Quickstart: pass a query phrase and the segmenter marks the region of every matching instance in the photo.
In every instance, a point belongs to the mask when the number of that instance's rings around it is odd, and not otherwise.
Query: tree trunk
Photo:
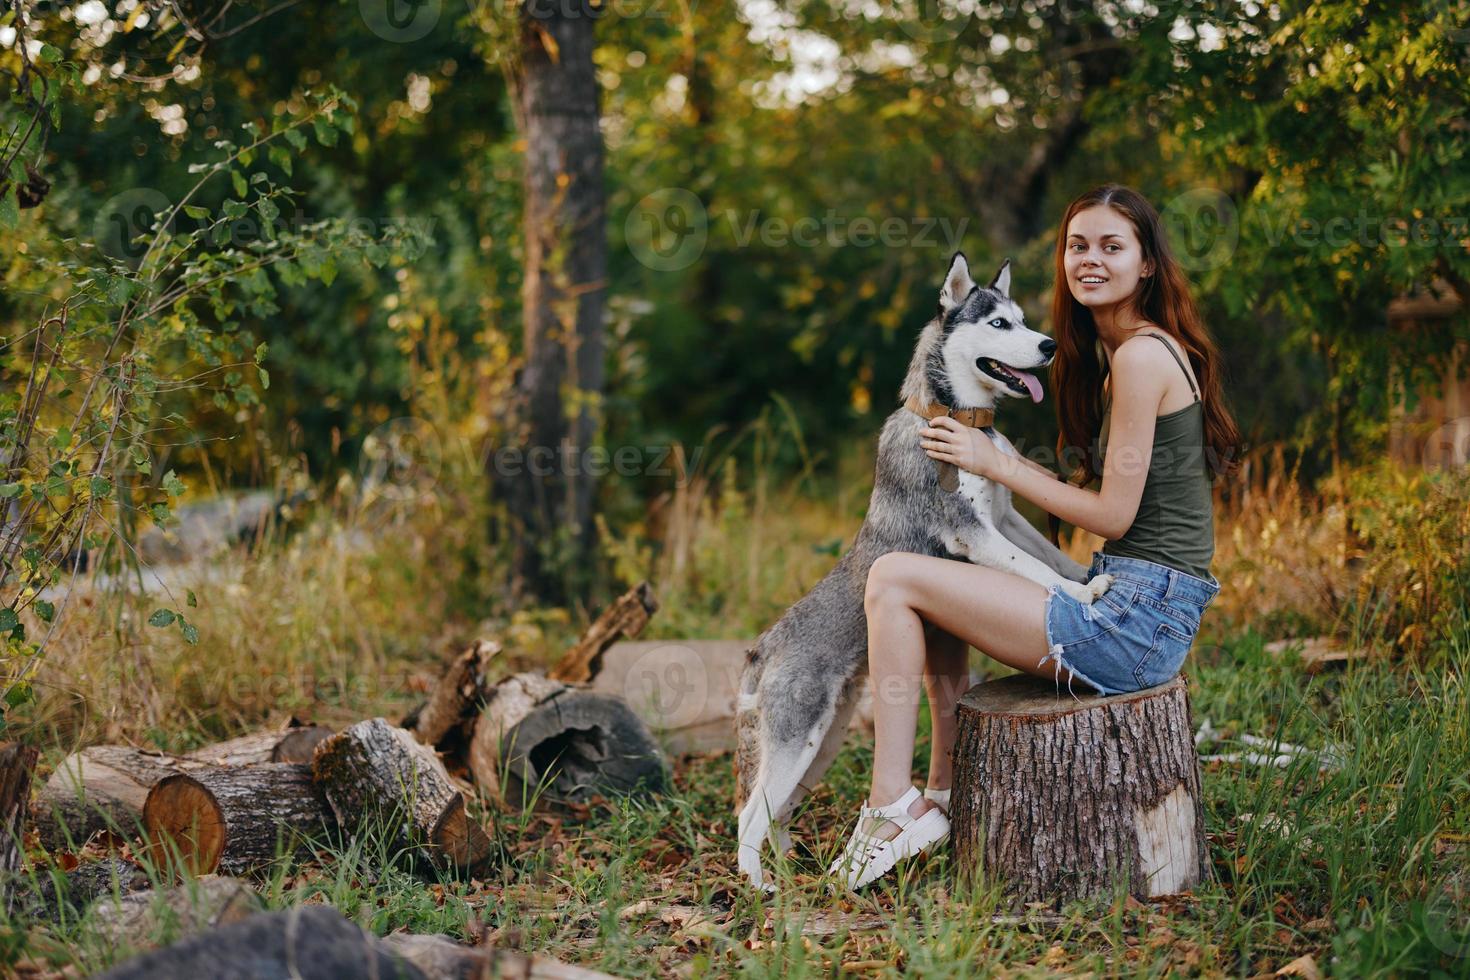
[[[1132,694],[1077,700],[1056,693],[1054,682],[1022,674],[975,686],[958,703],[951,823],[957,865],[962,877],[978,873],[1003,880],[1017,908],[1028,902],[1055,902],[1109,895],[1114,887],[1125,887],[1139,899],[1189,890],[1209,876],[1198,763],[1192,737],[1185,678]]]
[[[12,910],[12,885],[20,868],[24,850],[24,824],[29,801],[31,780],[38,752],[35,747],[12,742],[0,746],[0,904],[7,914]]]
[[[297,724],[281,730],[250,734],[202,748],[188,754],[187,758],[222,765],[240,766],[267,763],[311,763],[316,744],[333,734],[332,729],[322,726]]]
[[[322,792],[313,783],[310,765],[267,763],[250,766],[225,766],[165,777],[149,793],[143,809],[143,822],[153,860],[163,867],[178,863],[190,874],[197,876],[222,870],[230,874],[241,874],[271,863],[283,853],[298,853],[306,842],[334,826],[335,820]]]
[[[42,844],[49,850],[79,849],[98,831],[109,830],[128,838],[139,829],[143,806],[151,787],[166,776],[208,768],[206,763],[123,746],[91,746],[64,759],[51,776],[32,804],[32,815]]]
[[[523,450],[519,464],[502,466],[497,453],[490,476],[505,500],[512,526],[515,588],[518,595],[560,605],[586,588],[573,572],[588,567],[594,536],[591,508],[595,481],[580,456],[591,446],[600,421],[595,406],[604,386],[604,336],[602,320],[606,283],[605,200],[597,83],[593,61],[594,25],[602,10],[590,0],[526,0],[520,10],[521,43],[517,63],[508,71],[513,103],[525,144],[524,280],[523,291],[524,367],[520,375],[506,443]]]
[[[413,849],[440,866],[450,865],[471,870],[481,867],[490,857],[492,845],[482,828],[468,816],[463,795],[455,789],[445,769],[432,749],[419,743],[407,730],[393,726],[380,717],[354,725],[319,745],[313,764],[313,774],[341,825],[352,833],[389,832],[395,850]]]
[[[521,673],[498,684],[477,723],[470,749],[470,765],[480,789],[515,806],[528,806],[538,792],[557,802],[585,803],[593,794],[620,795],[640,790],[658,792],[668,783],[663,757],[647,728],[621,698],[569,686],[534,673]]]

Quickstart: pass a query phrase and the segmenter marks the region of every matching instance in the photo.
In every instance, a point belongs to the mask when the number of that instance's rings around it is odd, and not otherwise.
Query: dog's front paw
[[[1110,588],[1114,578],[1108,574],[1104,574],[1093,577],[1085,584],[1070,582],[1063,582],[1060,587],[1070,596],[1085,605],[1090,605]]]
[[[1084,587],[1090,595],[1089,604],[1107,592],[1114,580],[1113,576],[1105,573],[1094,577]]]

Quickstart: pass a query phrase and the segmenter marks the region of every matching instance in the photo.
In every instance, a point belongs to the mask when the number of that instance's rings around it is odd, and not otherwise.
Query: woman
[[[1000,452],[984,433],[942,416],[919,433],[927,455],[1000,482],[1050,513],[1107,539],[1087,575],[1112,574],[1111,589],[1090,606],[1017,575],[958,561],[908,553],[884,554],[871,567],[866,584],[870,681],[884,696],[874,698],[875,748],[871,792],[852,838],[832,868],[854,888],[882,875],[894,862],[946,839],[955,705],[968,683],[966,643],[1014,669],[1086,685],[1104,696],[1164,683],[1178,672],[1219,581],[1208,571],[1213,552],[1212,478],[1234,469],[1239,433],[1222,397],[1217,350],[1201,323],[1182,273],[1168,249],[1158,213],[1140,193],[1111,184],[1086,193],[1067,207],[1055,249],[1054,338],[1059,345],[1053,363],[1060,428],[1058,447],[1091,447],[1067,484],[1037,464]],[[934,735],[928,788],[921,798],[910,778],[921,685],[930,701]],[[926,650],[925,621],[946,634]],[[1095,475],[1103,480],[1097,492],[1085,487]]]

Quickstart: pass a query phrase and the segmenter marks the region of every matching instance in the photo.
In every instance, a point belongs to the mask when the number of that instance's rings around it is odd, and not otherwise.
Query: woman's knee
[[[878,557],[870,567],[866,581],[864,600],[865,608],[871,608],[876,604],[898,601],[907,604],[908,597],[912,594],[913,568],[912,555],[902,552],[890,552]]]

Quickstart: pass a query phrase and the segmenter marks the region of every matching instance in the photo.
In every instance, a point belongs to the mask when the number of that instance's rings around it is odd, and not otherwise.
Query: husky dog
[[[1087,569],[1063,554],[1013,508],[1008,488],[961,470],[956,493],[943,490],[936,463],[921,446],[919,432],[929,421],[911,408],[993,409],[999,396],[1042,398],[1040,382],[1029,372],[1050,365],[1056,341],[1025,327],[1022,310],[1009,298],[1010,262],[1004,264],[988,288],[973,283],[964,254],[955,253],[941,289],[937,314],[921,331],[901,392],[906,404],[889,415],[880,435],[874,484],[867,514],[853,545],[829,573],[758,638],[743,668],[737,704],[737,789],[739,869],[755,886],[771,889],[763,880],[760,850],[774,824],[776,847],[783,853],[790,844],[787,824],[797,804],[817,785],[841,747],[867,666],[867,629],[864,598],[868,569],[881,554],[898,551],[961,559],[1021,574],[1045,586],[1055,585],[1086,604],[1105,592],[1112,580],[1104,574],[1083,585]],[[1015,455],[1012,444],[988,426],[984,430],[1003,451]]]

